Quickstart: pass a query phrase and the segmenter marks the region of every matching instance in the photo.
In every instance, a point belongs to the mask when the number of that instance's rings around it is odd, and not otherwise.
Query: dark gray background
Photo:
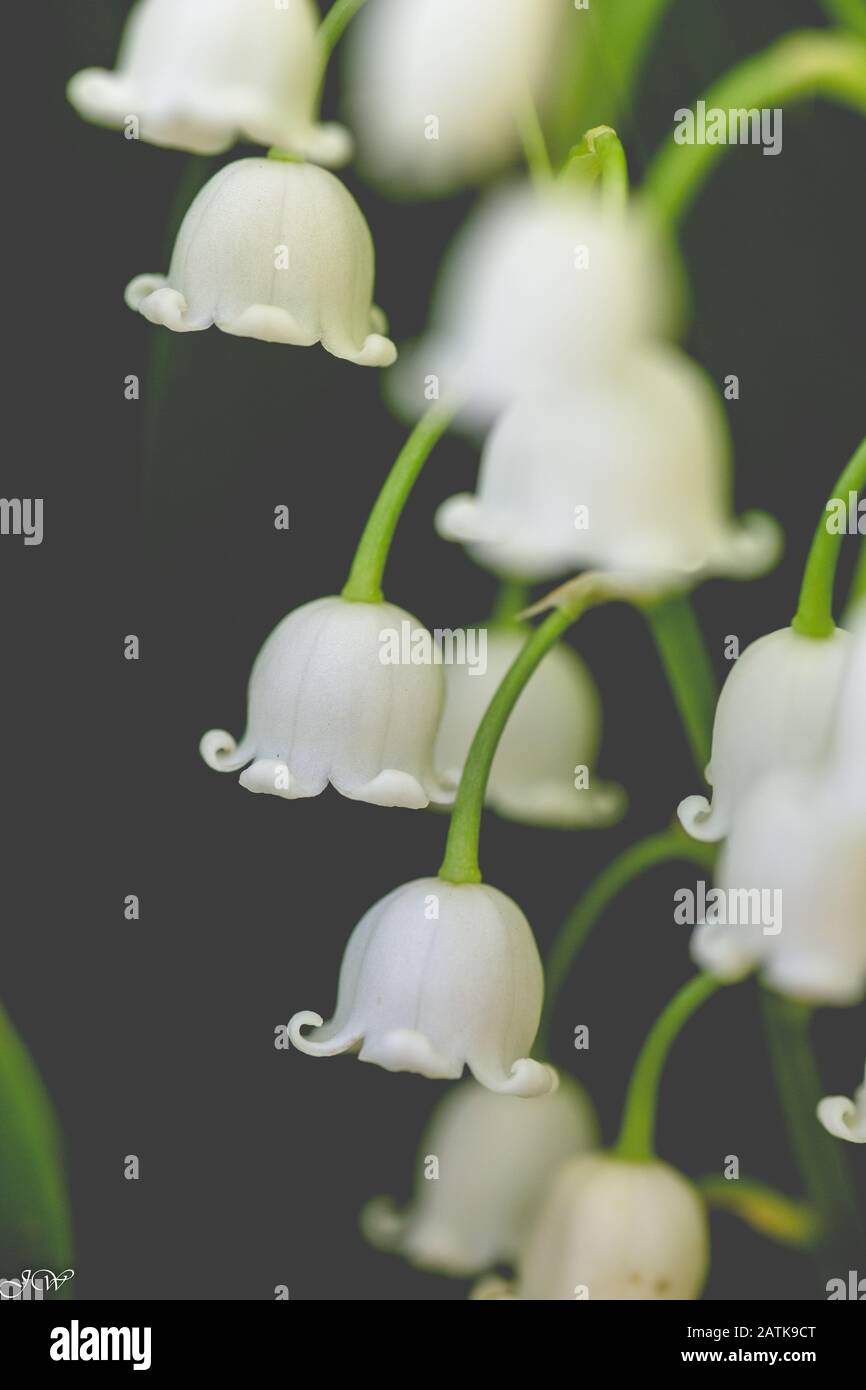
[[[200,763],[197,739],[214,725],[242,731],[246,673],[263,638],[288,609],[342,585],[357,531],[404,433],[381,402],[379,376],[311,351],[154,330],[123,307],[122,288],[135,273],[167,267],[166,227],[187,160],[81,124],[63,102],[64,80],[81,66],[111,62],[125,5],[103,0],[14,7],[21,40],[7,49],[5,322],[5,495],[45,497],[45,542],[39,549],[1,543],[5,745],[2,998],[45,1076],[65,1133],[76,1230],[75,1293],[79,1298],[266,1299],[284,1282],[295,1299],[460,1299],[465,1286],[419,1274],[366,1248],[356,1228],[360,1204],[379,1191],[405,1195],[419,1132],[442,1086],[345,1060],[319,1061],[273,1050],[273,1028],[301,1007],[329,1011],[346,936],[365,908],[398,883],[437,869],[446,825],[438,816],[355,805],[332,794],[296,804],[250,795]],[[743,398],[728,408],[737,447],[737,506],[769,508],[785,522],[790,548],[778,571],[756,584],[709,583],[695,600],[721,676],[724,635],[746,642],[790,619],[808,538],[833,479],[863,433],[863,196],[866,126],[851,114],[819,105],[785,117],[782,157],[739,150],[718,172],[685,228],[685,251],[694,291],[692,350],[717,380],[738,372]],[[597,675],[607,714],[601,773],[628,786],[633,806],[614,833],[541,832],[489,818],[482,841],[485,876],[525,907],[543,950],[583,886],[620,848],[664,823],[697,781],[644,624],[624,608],[589,616],[574,637]],[[685,934],[671,923],[672,890],[690,879],[678,868],[660,870],[621,896],[590,943],[560,1003],[554,1057],[588,1084],[612,1139],[630,1067],[650,1021],[689,971]],[[768,1068],[754,987],[718,996],[692,1024],[667,1069],[660,1120],[660,1152],[691,1174],[719,1170],[724,1154],[738,1152],[745,1172],[797,1190]],[[662,30],[625,135],[634,172],[712,76],[793,24],[824,22],[812,0],[679,0]],[[438,500],[473,483],[475,453],[458,439],[440,446],[407,511],[389,566],[389,595],[433,626],[462,625],[488,609],[494,584],[431,531]],[[439,257],[471,200],[405,206],[387,202],[350,179],[373,229],[379,260],[377,293],[398,341],[419,332]],[[715,1220],[710,1299],[813,1298],[823,1294],[807,1258],[772,1247],[724,1216]],[[866,1010],[824,1011],[815,1030],[828,1090],[852,1083],[862,1058]],[[167,385],[157,421],[148,423],[158,341]],[[592,1051],[575,1055],[569,1040],[577,1022],[590,1024]],[[141,374],[143,402],[122,399],[126,374]],[[141,662],[122,660],[124,634],[140,634]],[[123,896],[141,895],[142,921],[124,922]],[[291,506],[292,531],[273,531],[275,504]],[[140,1155],[141,1181],[123,1181],[122,1159]],[[849,1153],[863,1185],[863,1150]]]

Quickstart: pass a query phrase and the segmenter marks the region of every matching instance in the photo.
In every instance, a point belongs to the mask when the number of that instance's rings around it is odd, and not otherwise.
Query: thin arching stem
[[[843,513],[847,514],[850,497],[855,496],[866,486],[866,439],[865,437],[839,478],[815,532],[806,563],[797,610],[791,625],[802,635],[821,639],[832,634],[835,626],[833,612],[835,582],[843,533],[838,527],[831,528],[829,515],[834,503],[839,503]]]
[[[658,865],[675,862],[689,862],[710,871],[717,855],[715,846],[693,840],[677,825],[646,837],[628,847],[597,876],[582,895],[556,936],[545,965],[545,1002],[536,1050],[539,1055],[548,1051],[552,1020],[561,990],[584,944],[609,905],[631,882]]]
[[[383,601],[382,581],[395,530],[411,490],[432,450],[453,420],[454,410],[438,404],[426,413],[412,431],[392,468],[370,513],[357,548],[347,581],[342,591],[342,597],[350,601],[374,603]]]
[[[721,987],[720,982],[707,974],[701,973],[690,980],[673,998],[655,1022],[640,1053],[632,1074],[627,1093],[620,1134],[616,1147],[617,1154],[623,1158],[640,1161],[651,1160],[655,1155],[655,1130],[659,1086],[670,1050],[686,1023],[697,1009]]]

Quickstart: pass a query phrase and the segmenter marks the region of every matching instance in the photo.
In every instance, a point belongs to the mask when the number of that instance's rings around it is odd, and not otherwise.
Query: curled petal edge
[[[866,1113],[858,1116],[858,1109],[848,1097],[835,1096],[822,1099],[817,1108],[817,1116],[823,1127],[833,1136],[844,1141],[856,1143],[866,1143]]]
[[[677,809],[677,815],[682,826],[691,837],[697,841],[709,843],[719,841],[726,835],[729,828],[707,798],[701,795],[692,795],[682,800]]]
[[[199,753],[209,768],[221,772],[229,772],[236,771],[250,761],[253,753],[243,742],[239,747],[231,734],[224,730],[211,730],[204,734],[200,741]]]

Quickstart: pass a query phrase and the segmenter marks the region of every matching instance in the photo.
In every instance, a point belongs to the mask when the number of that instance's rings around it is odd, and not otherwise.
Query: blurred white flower
[[[825,1097],[818,1105],[817,1114],[821,1123],[830,1134],[838,1138],[856,1143],[866,1143],[866,1068],[864,1068],[864,1082],[855,1092],[853,1100],[843,1096]]]
[[[866,769],[855,778],[830,765],[769,773],[761,779],[739,807],[723,849],[715,881],[722,893],[723,917],[710,909],[692,937],[692,956],[699,965],[725,981],[735,981],[758,967],[765,982],[779,992],[813,1005],[848,1005],[857,1003],[866,991]]]
[[[562,643],[549,652],[524,689],[506,725],[495,756],[487,787],[487,804],[504,816],[521,822],[569,826],[611,823],[624,809],[625,797],[619,786],[594,780],[593,769],[601,738],[601,704],[590,672],[572,649]],[[498,686],[524,644],[526,632],[517,627],[491,626],[487,631],[487,666],[483,676],[466,664],[447,666],[445,707],[434,752],[434,764],[443,785],[457,789],[465,760],[480,722]]]
[[[168,276],[141,275],[126,288],[126,303],[149,320],[178,332],[200,331],[214,325],[228,334],[308,347],[318,342],[333,355],[365,366],[387,366],[395,360],[396,348],[383,334],[387,324],[380,310],[373,306],[374,251],[369,228],[355,200],[338,179],[318,166],[256,157],[231,163],[215,175],[195,198],[179,230]]]
[[[679,283],[669,249],[636,209],[612,214],[594,197],[565,182],[543,191],[521,184],[487,197],[454,243],[441,273],[428,334],[405,353],[399,370],[387,379],[397,406],[412,418],[421,414],[429,404],[431,389],[445,399],[455,394],[465,403],[461,416],[466,425],[485,426],[520,394],[560,388],[566,398],[589,375],[614,371],[626,352],[674,329],[679,316]]]
[[[824,755],[807,764],[796,765],[765,773],[737,807],[715,878],[728,904],[748,905],[746,924],[709,920],[694,931],[692,956],[703,967],[724,980],[735,980],[758,967],[766,983],[781,993],[811,1004],[851,1005],[866,995],[866,733],[866,624],[856,616],[850,637],[815,640],[828,649],[835,641],[845,660],[840,677],[825,687],[829,716],[817,708],[818,682],[807,658],[798,678],[810,696],[812,717],[823,729],[812,746],[816,756],[826,744]],[[768,929],[762,894],[778,894],[781,920]]]
[[[706,1209],[696,1189],[680,1172],[661,1162],[630,1162],[609,1154],[590,1154],[567,1161],[560,1169],[518,1259],[518,1280],[512,1296],[526,1301],[574,1301],[578,1299],[623,1301],[690,1300],[698,1298],[705,1282],[709,1260],[709,1236]],[[481,1291],[480,1297],[501,1297],[503,1290]]]
[[[779,549],[778,527],[770,518],[754,513],[737,522],[732,516],[729,434],[716,390],[695,363],[671,347],[632,354],[620,369],[570,387],[524,397],[509,408],[489,435],[482,457],[476,496],[458,495],[442,505],[436,519],[441,535],[468,545],[475,560],[499,573],[537,581],[587,568],[617,571],[641,583],[678,587],[714,575],[749,577],[769,567]]]
[[[563,0],[437,0],[370,0],[348,34],[346,73],[352,129],[356,131],[365,172],[373,180],[418,193],[442,193],[483,178],[499,169],[519,150],[518,115],[520,105],[530,93],[537,105],[544,101],[570,12]]]
[[[740,806],[752,787],[770,771],[810,763],[828,752],[839,703],[839,693],[850,648],[850,635],[839,628],[828,638],[803,637],[790,627],[767,634],[748,646],[734,664],[721,691],[715,716],[711,762],[705,774],[713,790],[712,808],[705,797],[697,795],[683,799],[678,808],[679,819],[691,836],[703,841],[721,840],[729,831]]]
[[[521,1098],[496,1094],[468,1079],[449,1091],[437,1107],[421,1140],[413,1200],[404,1212],[397,1212],[391,1198],[378,1198],[366,1206],[362,1219],[364,1232],[374,1245],[400,1254],[415,1265],[460,1278],[480,1273],[502,1262],[513,1262],[557,1170],[565,1160],[592,1147],[598,1138],[594,1110],[584,1090],[570,1078],[560,1073],[558,1090],[527,1105]],[[437,1161],[432,1177],[431,1158]]]
[[[206,154],[222,153],[242,138],[266,146],[276,146],[329,165],[344,162],[351,152],[351,140],[340,126],[316,124],[321,49],[317,40],[319,16],[314,0],[288,0],[278,6],[271,0],[139,0],[132,10],[121,43],[116,72],[90,68],[75,75],[68,85],[68,98],[83,118],[118,129],[137,117],[140,138],[151,143]]]
[[[554,1089],[557,1077],[553,1069],[528,1057],[541,1015],[544,973],[530,926],[518,906],[500,891],[486,884],[455,884],[433,877],[414,881],[395,890],[366,913],[352,933],[342,963],[335,1016],[327,1025],[317,1013],[299,1012],[289,1022],[290,1039],[296,1048],[317,1057],[353,1053],[390,1071],[411,1071],[436,1079],[458,1079],[467,1065],[477,1080],[489,1089],[518,1096],[539,1096]],[[314,1031],[306,1035],[301,1030],[309,1024]]]
[[[453,797],[439,785],[432,769],[432,753],[444,696],[442,667],[431,664],[386,664],[381,659],[383,631],[425,631],[405,610],[386,603],[356,603],[329,596],[307,604],[287,615],[269,636],[256,659],[249,682],[247,731],[238,747],[231,735],[218,729],[204,735],[200,747],[205,762],[217,771],[235,771],[249,764],[239,780],[249,791],[271,793],[290,799],[319,795],[329,782],[345,797],[384,806],[425,807],[431,799],[447,803]]]

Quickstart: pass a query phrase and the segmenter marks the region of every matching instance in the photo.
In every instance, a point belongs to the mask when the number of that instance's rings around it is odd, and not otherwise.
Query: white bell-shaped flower
[[[691,952],[697,962],[720,978],[733,981],[758,967],[766,983],[781,993],[811,1004],[851,1005],[866,995],[866,734],[866,622],[856,618],[850,637],[841,639],[845,665],[840,678],[828,695],[833,736],[821,739],[815,750],[828,743],[828,751],[811,762],[765,773],[738,807],[719,863],[715,884],[723,891],[694,933]]]
[[[247,729],[239,746],[228,732],[216,730],[203,735],[200,752],[209,766],[223,772],[245,768],[239,782],[250,791],[275,794],[290,799],[319,795],[329,782],[345,797],[384,806],[425,807],[431,799],[446,803],[454,798],[439,785],[432,770],[432,753],[444,696],[442,668],[430,662],[417,664],[389,659],[400,646],[391,640],[395,634],[415,635],[426,632],[411,615],[389,603],[366,604],[329,596],[307,604],[287,615],[268,637],[253,666],[249,684]]]
[[[564,389],[525,397],[509,407],[489,436],[482,457],[477,494],[456,496],[442,505],[436,519],[441,535],[468,545],[474,558],[498,573],[538,581],[588,568],[621,572],[639,583],[684,586],[714,575],[749,577],[768,567],[778,552],[778,529],[767,516],[752,514],[738,521],[732,517],[729,433],[716,390],[695,363],[672,348],[634,353],[620,369]]]
[[[519,116],[529,94],[542,105],[569,17],[574,20],[561,0],[436,0],[370,0],[348,34],[346,71],[352,129],[356,131],[365,170],[373,180],[423,195],[447,192],[491,174],[512,158],[519,148]]]
[[[829,1133],[835,1137],[855,1143],[866,1143],[866,1068],[864,1068],[864,1082],[855,1092],[853,1100],[842,1096],[825,1097],[819,1104],[817,1112],[820,1122]]]
[[[205,154],[221,153],[242,139],[266,146],[275,146],[326,164],[343,163],[351,154],[351,141],[341,126],[316,124],[321,55],[317,35],[320,14],[311,0],[179,0],[138,0],[129,17],[114,72],[89,68],[72,78],[67,89],[70,102],[85,119],[118,129],[134,118],[138,121],[137,137],[154,144]]]
[[[525,916],[512,900],[488,884],[454,884],[432,876],[401,886],[369,910],[354,929],[342,960],[335,1017],[326,1025],[319,1014],[301,1011],[290,1020],[289,1031],[293,1046],[316,1057],[353,1053],[388,1070],[415,1072],[436,1079],[458,1079],[467,1065],[477,1080],[489,1089],[519,1096],[542,1096],[556,1087],[556,1072],[528,1056],[537,1031],[543,1000],[543,971],[535,941]]]
[[[692,1300],[699,1297],[706,1278],[709,1261],[709,1234],[706,1208],[695,1187],[676,1170],[661,1161],[631,1162],[606,1153],[580,1156],[565,1163],[555,1179],[519,1257],[515,1296],[526,1301],[574,1301],[578,1299],[622,1301]]]
[[[803,636],[790,627],[767,634],[748,646],[733,665],[720,694],[714,724],[711,761],[705,775],[713,790],[712,807],[704,796],[690,796],[681,802],[677,811],[682,825],[695,839],[717,841],[729,832],[737,810],[751,789],[767,772],[808,763],[827,754],[838,709],[840,687],[850,651],[850,634],[839,629],[824,639]]]
[[[850,1005],[858,1002],[866,992],[866,768],[853,778],[834,765],[769,773],[759,782],[738,809],[723,849],[715,881],[718,893],[708,896],[703,921],[692,937],[692,956],[700,966],[725,981],[735,981],[757,967],[768,985],[783,994],[813,1005]]]
[[[486,426],[519,395],[546,390],[568,396],[589,373],[596,377],[613,369],[633,349],[674,329],[679,315],[679,283],[667,247],[641,213],[632,209],[616,215],[587,193],[563,182],[543,191],[522,184],[487,197],[455,242],[440,276],[428,334],[403,355],[400,369],[388,378],[396,406],[412,418],[424,413],[433,394],[462,401],[462,419],[467,425]]]
[[[177,237],[168,276],[142,275],[132,281],[126,291],[127,304],[153,322],[179,332],[201,331],[215,325],[227,334],[307,347],[318,342],[333,355],[365,366],[387,366],[395,360],[396,348],[383,334],[387,323],[373,303],[374,251],[369,228],[355,200],[337,177],[314,165],[264,158],[235,161],[218,172],[199,193],[186,214]]]
[[[562,643],[551,650],[530,679],[507,722],[494,759],[487,786],[487,803],[501,815],[527,823],[573,826],[611,823],[624,809],[625,797],[619,786],[595,780],[593,769],[601,738],[601,703],[592,677],[578,654]],[[445,707],[434,752],[434,765],[443,784],[456,790],[473,737],[498,685],[524,645],[526,633],[518,627],[492,626],[486,634],[486,670],[465,664],[447,666]]]
[[[389,1197],[369,1203],[362,1217],[365,1234],[378,1247],[401,1254],[414,1265],[456,1277],[476,1275],[500,1263],[514,1261],[558,1167],[568,1159],[594,1146],[598,1135],[593,1107],[582,1087],[560,1073],[558,1090],[529,1104],[519,1097],[498,1095],[467,1079],[448,1092],[436,1109],[420,1145],[413,1201],[404,1212],[398,1212]]]

